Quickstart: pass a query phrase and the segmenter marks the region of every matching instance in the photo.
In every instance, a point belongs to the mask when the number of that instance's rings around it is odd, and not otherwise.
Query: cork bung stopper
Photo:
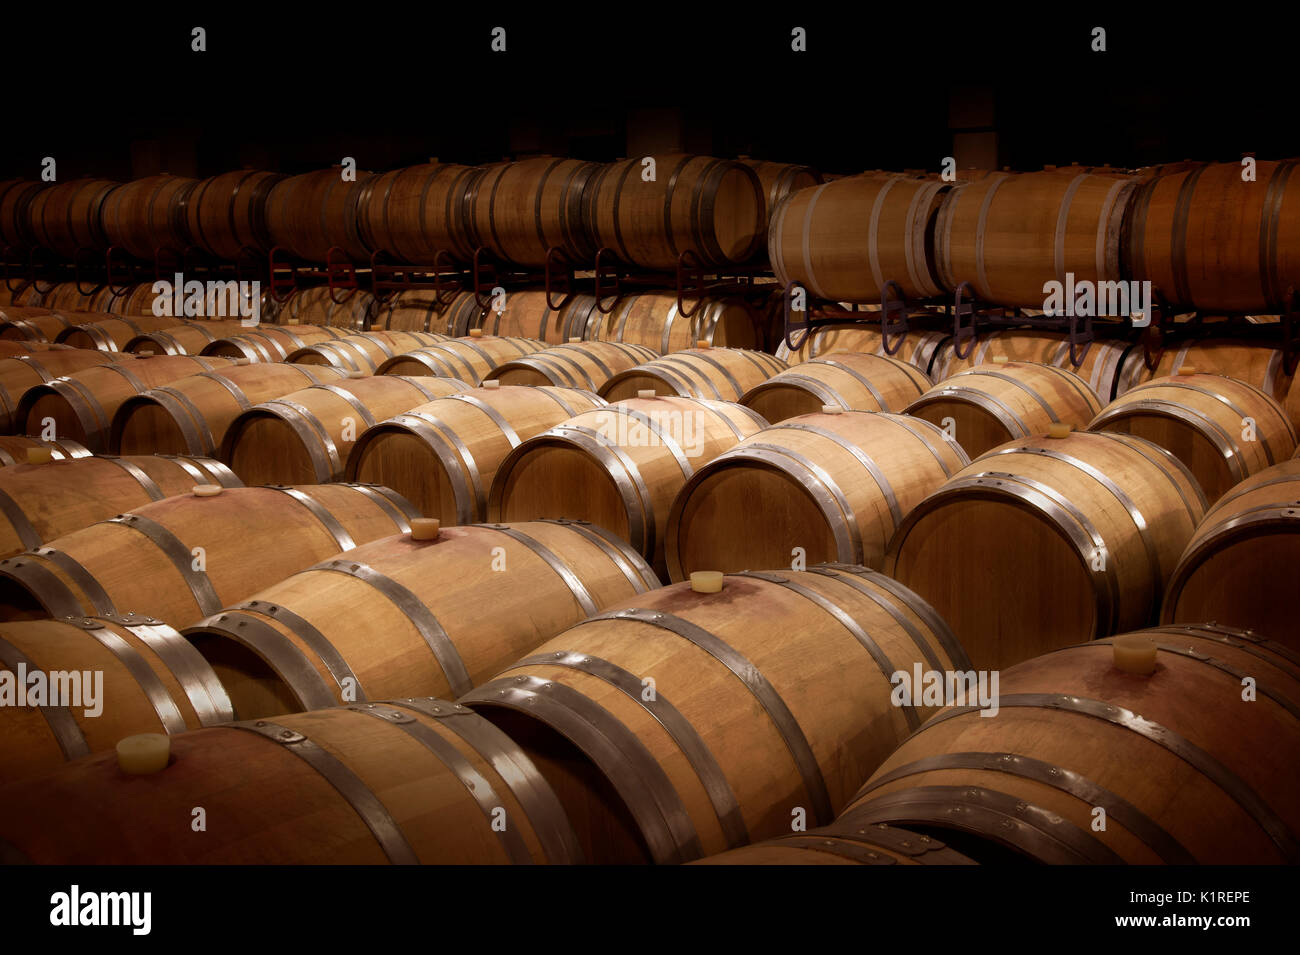
[[[159,772],[167,766],[170,756],[170,739],[166,734],[145,733],[125,737],[116,744],[116,750],[119,768],[124,772],[133,775],[145,775]]]
[[[50,463],[53,457],[51,448],[46,447],[29,447],[27,450],[27,464],[41,464]]]
[[[640,399],[648,399],[656,397],[656,391],[653,389],[639,389],[636,396]]]
[[[440,535],[440,520],[436,518],[416,518],[411,520],[411,529],[410,536],[412,540],[421,541],[437,540]]]
[[[1115,668],[1134,675],[1149,676],[1154,672],[1156,665],[1157,645],[1154,640],[1140,635],[1132,634],[1117,637],[1112,640],[1113,660]]]
[[[1068,437],[1072,431],[1072,424],[1056,422],[1050,425],[1048,433],[1048,438],[1061,439]]]
[[[223,489],[220,485],[213,484],[211,485],[199,485],[193,486],[192,492],[195,497],[206,498],[218,496],[222,493]]]
[[[716,571],[695,571],[690,574],[690,585],[693,592],[700,593],[719,593],[723,587],[723,573]]]
[[[488,389],[498,389],[501,387],[501,383],[499,379],[487,379],[482,382],[481,387]]]

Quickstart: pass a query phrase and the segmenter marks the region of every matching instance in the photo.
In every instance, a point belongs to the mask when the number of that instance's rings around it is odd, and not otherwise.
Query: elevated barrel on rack
[[[325,285],[297,290],[285,300],[277,320],[283,324],[295,324],[301,326],[327,326],[355,331],[363,331],[368,328],[377,310],[377,302],[371,293],[362,289],[345,290],[331,289]]]
[[[1236,631],[1204,624],[1164,627],[1051,652],[1001,672],[995,719],[975,705],[949,706],[919,729],[875,773],[842,814],[836,826],[902,825],[956,845],[976,861],[1005,862],[1009,855],[1045,864],[1294,864],[1300,857],[1300,798],[1293,783],[1300,738],[1295,712],[1300,702],[1300,675],[1293,652]],[[1256,678],[1259,692],[1246,700],[1241,683],[1245,674]]]
[[[273,185],[264,204],[267,231],[273,244],[308,262],[325,263],[331,247],[340,249],[345,257],[357,263],[368,260],[370,252],[361,234],[359,206],[373,173],[353,169],[351,179],[344,179],[344,167],[336,166],[282,179]]]
[[[1122,277],[1120,255],[1121,224],[1137,184],[1131,179],[1085,173],[1074,175],[1043,172],[1024,174],[998,174],[954,187],[945,197],[934,228],[934,245],[938,279],[946,291],[953,293],[962,282],[970,282],[980,300],[1003,305],[1046,308],[1045,284],[1056,280],[1064,288],[1083,282],[1107,284],[1107,304],[1097,303],[1097,315],[1126,315],[1139,309],[1130,301],[1127,310],[1111,302],[1110,288],[1119,289]]]
[[[811,167],[803,165],[757,160],[742,156],[737,160],[752,169],[758,177],[764,194],[766,214],[766,223],[770,227],[775,211],[782,201],[792,193],[819,185],[824,181],[821,173]]]
[[[36,673],[70,675],[58,688],[80,689],[80,699],[56,701],[47,695],[43,703],[0,707],[0,784],[42,773],[81,756],[112,750],[122,737],[139,733],[177,733],[230,721],[235,717],[227,694],[202,656],[174,629],[146,616],[132,615],[0,623],[0,665],[14,677]],[[39,684],[29,684],[28,700]],[[46,694],[55,690],[52,676]]]
[[[720,577],[718,593],[694,592],[688,584],[672,585],[610,607],[547,642],[460,700],[499,725],[529,753],[571,813],[589,857],[600,862],[680,862],[789,832],[794,811],[801,808],[810,826],[829,823],[862,779],[937,707],[892,704],[892,673],[921,667],[964,669],[970,665],[942,621],[916,595],[867,569],[836,565],[805,572],[750,572]]]
[[[12,619],[126,612],[133,609],[181,628],[256,593],[269,584],[357,545],[410,529],[411,506],[388,489],[368,486],[329,484],[299,487],[204,488],[144,505],[52,540],[39,549],[0,561],[0,614]],[[273,546],[257,546],[256,541],[273,542]]]
[[[575,295],[559,309],[550,309],[545,290],[521,290],[508,293],[505,297],[503,309],[489,308],[473,326],[482,328],[485,334],[500,336],[515,336],[531,338],[553,345],[590,337],[587,330],[598,317],[595,298],[588,295]]]
[[[596,253],[583,222],[583,195],[588,184],[601,168],[597,163],[565,158],[540,157],[482,167],[465,194],[465,217],[476,244],[503,262],[534,268],[546,266],[548,250],[554,248],[573,264],[586,266]]]
[[[486,498],[498,466],[520,443],[589,410],[605,406],[603,400],[584,390],[543,386],[502,386],[473,389],[446,395],[368,428],[353,446],[345,472],[348,479],[383,484],[408,498],[423,514],[440,519],[444,525],[468,524],[486,520]]]
[[[763,187],[756,173],[743,163],[703,156],[667,154],[634,158],[603,166],[587,186],[584,199],[587,225],[595,248],[609,247],[624,263],[652,270],[675,270],[680,253],[692,251],[702,265],[723,268],[748,262],[762,247],[766,221]],[[654,175],[650,178],[648,161],[653,163]]]
[[[338,381],[346,376],[341,370],[320,366],[273,363],[255,363],[193,374],[130,397],[123,402],[113,417],[108,445],[114,452],[135,453],[159,452],[216,455],[234,418],[253,406],[312,385]]]
[[[834,301],[879,302],[887,282],[895,281],[909,300],[936,297],[943,291],[936,274],[931,241],[939,208],[950,186],[944,182],[919,179],[851,177],[794,192],[774,213],[768,232],[768,252],[774,273],[783,287],[797,280],[813,297]]]
[[[453,377],[474,385],[478,384],[494,369],[505,362],[545,349],[543,342],[522,338],[499,338],[483,335],[472,334],[467,337],[447,341],[414,350],[386,360],[377,369],[377,374],[393,374],[413,376]]]
[[[990,363],[1003,356],[1011,361],[1041,363],[1068,370],[1083,379],[1091,390],[1104,402],[1108,402],[1132,385],[1125,383],[1131,361],[1142,362],[1140,345],[1126,339],[1097,339],[1085,345],[1076,346],[1073,358],[1067,334],[1017,329],[981,333],[973,346],[962,344],[967,357],[957,358],[951,337],[942,343],[934,353],[930,371],[935,382],[940,383],[956,374]]]
[[[158,250],[182,253],[190,243],[185,221],[185,209],[188,198],[199,183],[196,179],[161,174],[133,180],[118,187],[108,194],[101,209],[101,224],[109,244],[120,247],[136,258],[152,262]]]
[[[190,356],[138,356],[128,361],[83,368],[68,375],[33,386],[22,394],[14,414],[14,424],[28,433],[44,433],[52,422],[55,436],[70,437],[97,452],[107,450],[113,416],[127,398],[197,372],[219,369],[226,364],[225,360]]]
[[[297,574],[186,629],[185,634],[211,664],[230,693],[237,716],[247,720],[352,701],[437,694],[453,696],[465,693],[542,643],[608,605],[629,600],[660,585],[649,566],[609,532],[580,522],[527,523],[438,528],[430,540],[401,535],[371,542]]]
[[[34,243],[69,259],[74,258],[80,249],[104,250],[109,245],[102,225],[101,212],[106,199],[119,184],[108,180],[84,178],[55,184],[34,194],[27,205],[29,233]]]
[[[1105,407],[1089,426],[1091,430],[1132,434],[1150,440],[1178,457],[1192,471],[1211,504],[1236,484],[1263,469],[1290,457],[1297,447],[1297,433],[1282,407],[1272,398],[1247,383],[1214,375],[1201,374],[1185,364],[1177,375],[1156,379],[1133,388]]]
[[[740,398],[740,402],[753,409],[773,424],[800,415],[816,413],[827,405],[845,410],[899,412],[928,389],[931,383],[927,375],[908,362],[887,356],[864,353],[843,353],[827,358],[814,359],[775,374],[751,388]]]
[[[169,325],[155,331],[137,334],[120,347],[122,351],[140,353],[174,355],[197,355],[205,348],[222,337],[236,335],[245,330],[239,321],[195,321]]]
[[[682,314],[676,294],[664,292],[650,292],[625,296],[613,304],[608,315],[595,311],[593,299],[584,332],[578,332],[576,320],[572,325],[573,337],[641,344],[665,354],[693,347],[700,341],[706,341],[711,345],[754,349],[761,343],[755,315],[742,301],[725,298],[705,298],[686,302],[689,318]]]
[[[225,431],[219,457],[250,484],[324,483],[341,479],[351,451],[358,437],[384,420],[445,395],[468,390],[470,386],[454,378],[351,377],[317,385],[262,402],[239,414]]]
[[[358,211],[361,234],[369,248],[383,252],[398,263],[432,265],[439,251],[465,263],[472,258],[475,246],[467,219],[466,196],[470,184],[480,173],[479,168],[433,161],[427,164],[389,171],[367,181],[365,194]]]
[[[1007,441],[1049,432],[1055,424],[1082,430],[1102,411],[1102,403],[1079,375],[1061,368],[1035,362],[1006,361],[981,365],[948,377],[911,403],[905,410],[907,414],[950,429],[955,439],[972,459]]]
[[[398,355],[449,340],[447,336],[427,332],[373,331],[315,343],[290,353],[285,360],[291,363],[329,366],[344,372],[356,372],[373,375],[383,362]]]
[[[572,864],[584,861],[575,836],[553,791],[519,747],[487,721],[453,702],[425,697],[376,702],[200,729],[170,737],[170,761],[160,772],[142,776],[124,774],[113,753],[90,757],[0,790],[0,838],[19,858],[39,863],[112,864],[444,864]],[[195,833],[189,824],[160,828],[158,819],[190,819],[195,805],[223,824]]]
[[[186,233],[192,242],[219,259],[238,260],[243,254],[269,252],[273,244],[267,228],[265,209],[268,196],[273,187],[285,177],[275,173],[243,168],[199,181],[187,197],[183,211]]]
[[[794,832],[697,860],[692,865],[969,865],[976,863],[937,838],[879,822],[870,826],[831,825],[804,832]]]
[[[70,458],[65,452],[63,458],[37,463],[13,462],[0,470],[0,558],[38,548],[44,542],[136,507],[187,491],[198,484],[237,488],[243,485],[225,465],[211,459],[150,456],[114,457],[110,456]]]
[[[376,330],[425,332],[462,338],[473,328],[478,327],[482,313],[472,292],[457,292],[446,305],[439,301],[437,294],[431,290],[408,290],[398,292],[379,304],[371,329]],[[511,293],[506,300],[513,301],[516,295],[525,295],[531,293]],[[492,327],[488,332],[494,335],[503,333]],[[521,332],[509,332],[512,336]]]
[[[1126,225],[1126,267],[1132,279],[1151,282],[1168,302],[1210,312],[1276,312],[1284,308],[1288,287],[1300,285],[1300,179],[1296,174],[1300,159],[1256,162],[1254,181],[1243,181],[1242,163],[1203,164],[1147,179],[1137,192]]]
[[[643,346],[614,342],[591,342],[571,341],[498,365],[486,378],[510,385],[551,385],[576,388],[597,392],[617,375],[660,357],[654,350]]]
[[[33,197],[50,184],[41,181],[25,180],[10,180],[0,181],[0,248],[25,248],[35,244],[30,228],[28,208]]]
[[[1183,464],[1165,450],[1141,438],[1113,433],[1074,432],[1062,438],[1037,436],[1006,443],[974,460],[907,514],[889,544],[882,569],[921,595],[947,620],[978,667],[1005,667],[1071,642],[1095,638],[1149,624],[1173,568],[1207,507],[1198,483]]]
[[[246,360],[254,362],[283,362],[290,353],[312,342],[335,339],[348,335],[346,330],[317,325],[260,325],[256,328],[243,331],[237,335],[217,339],[202,348],[200,354]]]
[[[570,518],[587,520],[610,530],[628,542],[661,573],[665,570],[664,542],[669,510],[674,498],[699,467],[767,425],[760,416],[741,405],[707,398],[660,397],[632,399],[577,415],[521,443],[500,464],[488,495],[487,514],[491,521],[518,521],[542,518]]]
[[[79,321],[83,316],[74,314],[69,316],[76,324],[58,333],[55,341],[80,348],[93,348],[105,351],[125,351],[126,345],[136,337],[175,326],[178,321],[173,317],[137,316],[132,317],[101,315],[87,321]]]
[[[28,431],[25,420],[18,420],[14,417],[23,394],[29,389],[44,382],[49,382],[91,367],[129,361],[135,356],[100,351],[69,348],[44,352],[0,358],[0,433],[23,433]],[[45,428],[39,424],[32,433],[40,433]]]
[[[1207,620],[1250,631],[1300,652],[1295,606],[1296,593],[1300,593],[1300,458],[1293,458],[1258,472],[1233,487],[1212,506],[1197,528],[1182,555],[1165,592],[1160,620],[1167,624]]]
[[[879,567],[891,535],[909,511],[970,461],[964,452],[937,427],[905,415],[858,412],[810,414],[788,419],[754,434],[700,466],[673,501],[666,528],[666,558],[670,579],[679,582],[698,570],[736,571],[754,567],[781,567],[833,561]]]
[[[609,401],[616,401],[639,396],[642,391],[651,390],[657,394],[708,398],[737,402],[751,389],[787,367],[783,361],[765,353],[753,350],[736,348],[716,348],[707,346],[680,351],[651,360],[613,375],[600,387],[600,394]]]
[[[29,454],[35,454],[43,458],[43,451],[48,451],[51,460],[59,461],[90,457],[90,451],[75,441],[53,439],[47,440],[32,436],[16,435],[0,435],[0,467],[29,463]]]

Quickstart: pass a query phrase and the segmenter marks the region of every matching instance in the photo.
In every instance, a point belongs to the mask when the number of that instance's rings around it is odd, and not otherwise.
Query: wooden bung
[[[1055,439],[1063,439],[1069,436],[1073,429],[1069,423],[1054,423],[1049,427],[1048,436]]]
[[[410,536],[412,540],[423,541],[435,540],[439,538],[441,522],[436,518],[418,518],[410,521],[411,529]]]
[[[117,743],[116,749],[119,766],[123,772],[133,775],[146,775],[159,772],[166,767],[170,757],[170,741],[168,735],[155,733],[144,733],[126,737]]]
[[[1128,673],[1145,676],[1154,673],[1156,665],[1157,644],[1149,638],[1131,634],[1114,637],[1112,641],[1113,661],[1116,668]]]
[[[27,463],[32,465],[47,463],[52,460],[52,449],[45,447],[30,447],[26,449],[27,451]]]
[[[692,591],[699,593],[719,593],[723,588],[724,578],[722,573],[717,571],[695,571],[690,574],[690,583]]]
[[[192,488],[192,493],[197,497],[214,497],[220,494],[222,490],[221,486],[217,485],[197,485]]]

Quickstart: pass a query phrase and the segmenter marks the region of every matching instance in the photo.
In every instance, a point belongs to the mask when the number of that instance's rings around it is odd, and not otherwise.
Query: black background
[[[870,5],[607,4],[510,6],[480,2],[460,6],[347,2],[304,6],[211,4],[184,9],[117,4],[95,10],[32,3],[4,10],[0,65],[7,91],[0,145],[0,177],[36,177],[41,156],[57,156],[61,181],[83,173],[123,179],[160,170],[132,160],[134,142],[157,141],[163,171],[202,177],[246,165],[299,173],[353,156],[361,169],[384,170],[430,158],[476,164],[531,150],[605,161],[627,154],[628,124],[658,121],[646,109],[680,110],[690,151],[804,162],[830,172],[914,168],[935,170],[952,149],[949,107],[973,90],[992,90],[1001,164],[1024,170],[1071,162],[1132,166],[1185,159],[1283,158],[1300,154],[1295,118],[1294,41],[1269,7],[1209,10],[1189,6],[1060,12],[1048,6],[904,4],[889,11]],[[808,53],[790,51],[790,29],[797,24],[808,30]],[[507,27],[508,53],[490,52],[490,30]],[[206,27],[208,52],[190,51],[190,27]],[[1092,27],[1107,28],[1107,53],[1090,51]]]

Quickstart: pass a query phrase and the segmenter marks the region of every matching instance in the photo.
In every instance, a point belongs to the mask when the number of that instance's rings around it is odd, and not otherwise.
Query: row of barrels
[[[1250,521],[1256,537],[1274,525],[1261,516],[1244,523],[1236,507],[1259,508],[1286,525],[1289,487],[1272,479],[1296,450],[1296,432],[1275,401],[1243,382],[1199,373],[1156,379],[1105,407],[1074,374],[1048,366],[1008,361],[981,366],[929,389],[910,365],[882,356],[846,356],[825,367],[871,384],[848,409],[831,403],[812,413],[771,403],[772,385],[789,388],[804,402],[824,397],[785,372],[768,379],[750,366],[761,354],[702,349],[653,360],[621,374],[645,377],[633,398],[618,399],[615,375],[600,395],[572,384],[506,384],[510,362],[480,389],[454,378],[391,376],[349,378],[323,366],[245,366],[193,377],[123,401],[112,426],[112,449],[128,454],[218,455],[243,482],[289,484],[343,479],[390,487],[447,525],[549,518],[582,518],[614,531],[661,574],[680,581],[696,570],[786,565],[791,558],[882,566],[919,592],[942,611],[980,662],[1012,663],[1064,632],[1086,638],[1144,624],[1160,602],[1174,606],[1193,565],[1217,558],[1224,537],[1211,534],[1194,559],[1183,554],[1211,504],[1235,499],[1254,480],[1273,490],[1215,515],[1231,531]],[[653,373],[656,365],[701,376],[716,374],[724,356],[757,379],[746,403],[681,393]],[[1008,607],[972,600],[960,572],[974,566],[1044,597]],[[58,516],[70,514],[38,474],[24,488],[14,476],[7,497],[19,518],[31,501]],[[1240,595],[1232,619],[1278,628],[1281,606]],[[14,528],[7,552],[35,546],[66,529],[26,521],[26,533]],[[781,501],[750,527],[753,501]],[[242,413],[231,389],[265,399]]]
[[[582,525],[532,522],[456,529],[376,540],[305,571],[178,634],[149,616],[112,614],[0,626],[6,665],[101,666],[118,691],[97,723],[67,709],[55,744],[56,713],[5,712],[5,719],[35,718],[26,735],[5,734],[6,746],[29,756],[28,773],[0,787],[0,845],[9,861],[80,863],[857,863],[1295,863],[1299,815],[1287,770],[1300,750],[1294,716],[1300,685],[1295,652],[1248,633],[1207,624],[1167,627],[1056,650],[1005,670],[993,697],[891,699],[891,672],[976,673],[952,634],[925,601],[887,576],[845,564],[729,575],[657,588],[648,570]],[[131,737],[111,753],[112,735],[157,727],[165,712],[173,736]],[[528,647],[510,645],[521,629],[492,626],[508,614],[529,618]],[[504,549],[512,569],[489,580],[492,549]],[[1258,681],[1259,696],[1244,697],[1242,676]],[[437,622],[432,643],[416,607]],[[191,826],[194,806],[203,806],[207,826]],[[384,644],[366,646],[363,633],[385,635]],[[379,618],[393,629],[363,629]]]
[[[136,257],[151,260],[160,248],[179,252],[193,245],[218,258],[235,259],[248,252],[264,253],[277,246],[306,261],[323,262],[332,247],[359,263],[378,250],[404,263],[430,265],[440,251],[466,263],[481,247],[503,262],[534,268],[545,265],[549,249],[557,249],[576,262],[591,262],[597,249],[608,246],[627,264],[653,269],[675,268],[680,252],[693,251],[704,264],[721,267],[746,262],[761,250],[768,214],[789,192],[822,179],[807,166],[673,154],[603,164],[549,156],[475,167],[434,161],[377,175],[340,166],[291,177],[246,169],[200,180],[163,174],[121,184],[95,178],[51,185],[13,180],[0,183],[0,246],[38,245],[70,258],[83,248],[121,247]]]
[[[1189,164],[1146,179],[1096,171],[1023,173],[995,172],[978,179],[948,183],[938,179],[886,174],[847,177],[795,192],[775,211],[768,234],[769,261],[782,286],[797,280],[817,297],[834,301],[879,302],[887,282],[896,282],[906,297],[920,299],[952,294],[967,282],[980,300],[1011,307],[1048,308],[1048,283],[1060,283],[1053,309],[1059,314],[1074,306],[1075,289],[1091,288],[1084,303],[1094,316],[1125,317],[1140,310],[1139,299],[1115,283],[1148,282],[1171,304],[1208,312],[1276,312],[1286,308],[1288,289],[1300,283],[1300,179],[1292,175],[1300,159],[1253,163]]]

